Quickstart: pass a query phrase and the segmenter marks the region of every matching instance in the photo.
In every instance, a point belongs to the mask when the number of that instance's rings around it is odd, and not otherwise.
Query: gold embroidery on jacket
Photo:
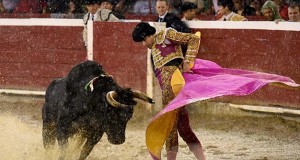
[[[167,29],[162,31],[157,34],[156,35],[154,43],[152,47],[152,55],[155,68],[160,68],[164,65],[172,60],[177,58],[182,59],[188,60],[193,62],[195,59],[198,52],[199,45],[200,43],[200,39],[196,35],[192,34],[177,32],[177,31],[171,28],[167,28]],[[175,51],[171,53],[161,53],[160,49],[157,48],[160,47],[164,48],[168,47],[172,47],[173,44]],[[187,49],[186,57],[183,57],[183,54],[181,48],[181,44],[188,44]],[[166,43],[166,39],[168,42],[170,43]]]

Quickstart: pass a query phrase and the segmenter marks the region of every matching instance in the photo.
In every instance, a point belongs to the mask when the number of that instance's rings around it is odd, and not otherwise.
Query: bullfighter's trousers
[[[185,107],[181,107],[181,108],[176,110],[177,114],[172,130],[167,139],[165,143],[166,147],[166,151],[169,152],[169,151],[176,152],[178,151],[178,132],[185,142],[186,142],[190,149],[192,149],[194,145],[195,146],[201,146],[200,142],[192,130],[189,123],[189,118],[188,113]],[[159,81],[162,91],[162,100],[163,106],[166,106],[169,102],[173,100],[177,94],[178,94],[185,84],[185,81],[178,67],[174,66],[164,66],[158,70],[156,70],[156,75]]]

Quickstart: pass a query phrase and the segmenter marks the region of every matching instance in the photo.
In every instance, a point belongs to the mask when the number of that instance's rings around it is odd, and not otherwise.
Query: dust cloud
[[[38,160],[45,159],[44,155],[44,151],[42,147],[41,126],[33,124],[24,123],[21,119],[14,115],[9,114],[0,115],[0,131],[1,129],[0,136],[0,155],[1,159],[8,160],[34,159]]]

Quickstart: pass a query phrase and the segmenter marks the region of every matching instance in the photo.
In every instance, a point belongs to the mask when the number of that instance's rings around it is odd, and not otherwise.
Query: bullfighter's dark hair
[[[132,37],[135,42],[140,42],[144,41],[147,36],[154,35],[156,33],[156,29],[148,24],[149,23],[143,22],[139,22],[141,23],[137,24],[132,33]]]
[[[219,0],[218,4],[219,6],[223,6],[225,9],[226,5],[230,11],[234,11],[235,10],[233,1],[231,0]]]

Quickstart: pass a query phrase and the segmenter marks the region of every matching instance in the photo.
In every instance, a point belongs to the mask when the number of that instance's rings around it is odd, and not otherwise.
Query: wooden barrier
[[[300,48],[299,43],[300,34],[299,29],[299,24],[291,23],[286,23],[276,24],[273,22],[243,22],[235,23],[229,25],[225,22],[216,22],[204,23],[198,22],[189,24],[195,31],[199,31],[202,33],[201,40],[201,44],[198,57],[216,62],[223,67],[230,68],[244,69],[282,75],[292,78],[295,82],[300,83],[300,67],[299,63],[300,59],[298,52]],[[300,105],[300,91],[291,90],[284,88],[267,86],[249,96],[239,97],[231,97],[229,96],[215,99],[217,101],[221,101],[244,104],[275,106],[288,106],[294,108],[298,108]]]
[[[145,92],[147,86],[146,82],[147,66],[147,49],[137,43],[133,42],[131,35],[132,30],[137,23],[131,23],[125,22],[121,23],[109,22],[95,22],[94,25],[94,60],[102,64],[104,68],[108,73],[113,75],[116,79],[122,86],[129,87]]]
[[[0,87],[3,89],[18,89],[41,90],[45,90],[49,83],[54,79],[62,77],[70,70],[72,66],[85,60],[86,52],[83,46],[82,37],[82,26],[64,27],[66,26],[43,26],[39,20],[36,21],[24,20],[24,24],[22,25],[12,23],[10,26],[0,25],[0,32],[1,36],[0,45]],[[39,26],[33,26],[35,25],[41,25]]]

